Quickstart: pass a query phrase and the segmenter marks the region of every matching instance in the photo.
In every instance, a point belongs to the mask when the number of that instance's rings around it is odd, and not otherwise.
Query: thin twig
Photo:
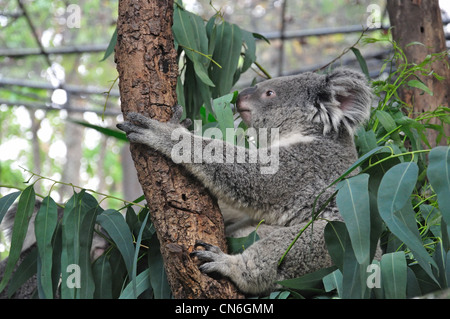
[[[364,35],[370,28],[368,26],[367,28],[363,30],[356,42],[351,46],[346,48],[341,54],[325,65],[319,68],[312,71],[314,73],[322,70],[326,68],[334,63],[340,59],[346,54],[353,48],[356,47]]]

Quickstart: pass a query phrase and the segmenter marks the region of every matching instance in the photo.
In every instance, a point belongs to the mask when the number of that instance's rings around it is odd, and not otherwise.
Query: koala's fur
[[[312,217],[313,203],[317,195],[350,167],[357,159],[353,138],[353,130],[369,117],[372,94],[365,78],[361,73],[342,68],[325,75],[310,73],[272,79],[242,91],[238,97],[237,108],[246,124],[255,128],[279,128],[280,139],[266,147],[279,152],[279,170],[274,174],[261,174],[261,164],[248,162],[228,164],[214,163],[204,158],[202,163],[179,163],[195,176],[225,205],[248,215],[241,221],[239,227],[231,225],[232,230],[227,232],[232,237],[242,236],[254,230],[259,221],[266,220],[257,230],[261,238],[242,253],[235,255],[224,254],[219,248],[205,243],[198,243],[206,250],[196,250],[192,255],[204,262],[199,268],[206,273],[218,273],[231,279],[242,292],[250,294],[263,294],[277,288],[277,281],[297,277],[331,265],[331,259],[328,255],[323,236],[326,221],[319,219],[302,234],[279,267],[278,262],[294,238]],[[170,157],[172,148],[179,141],[171,139],[171,134],[174,129],[182,130],[183,137],[206,146],[217,145],[225,142],[195,136],[179,125],[176,117],[170,123],[162,123],[131,112],[127,117],[128,121],[117,126],[126,132],[131,142],[144,144]],[[330,220],[342,220],[334,200],[320,217]],[[317,203],[317,207],[321,206],[334,190],[329,188]],[[240,150],[238,146],[231,146],[236,155]],[[252,151],[245,150],[247,160]]]

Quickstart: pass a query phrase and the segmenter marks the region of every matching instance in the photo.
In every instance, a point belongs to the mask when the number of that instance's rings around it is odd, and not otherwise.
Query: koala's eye
[[[266,91],[265,95],[268,97],[275,96],[276,95],[274,91],[270,90]]]

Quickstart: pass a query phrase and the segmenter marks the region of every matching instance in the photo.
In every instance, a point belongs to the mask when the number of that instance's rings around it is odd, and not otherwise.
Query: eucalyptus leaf
[[[237,70],[243,41],[242,40],[242,34],[240,28],[236,25],[224,21],[220,24],[216,26],[217,30],[213,58],[221,67],[219,67],[215,64],[212,65],[211,74],[211,79],[216,85],[212,91],[214,97],[222,96],[229,93],[235,81],[235,74]]]
[[[387,171],[380,183],[377,202],[380,215],[392,233],[405,243],[409,247],[420,264],[431,278],[435,278],[429,265],[437,266],[423,246],[420,238],[415,219],[415,215],[410,202],[410,196],[417,180],[418,170],[417,164],[412,162],[398,164]]]
[[[36,274],[37,270],[37,260],[38,256],[37,247],[29,249],[31,250],[26,252],[28,253],[21,255],[21,263],[17,267],[13,275],[9,284],[7,294],[10,299],[18,289],[34,275]]]
[[[41,299],[53,299],[52,268],[52,258],[53,254],[52,239],[54,233],[56,229],[58,217],[58,209],[56,204],[50,196],[43,199],[41,206],[36,216],[35,223],[35,229],[36,241],[39,254],[39,258],[41,265],[37,275],[37,280],[38,284],[42,289],[39,295]]]
[[[109,235],[120,252],[122,256],[126,266],[128,272],[130,276],[132,275],[133,263],[135,249],[133,243],[133,238],[130,230],[128,226],[125,221],[124,217],[117,211],[112,209],[108,209],[101,214],[97,216],[97,221]]]
[[[396,252],[383,255],[380,263],[382,283],[384,291],[385,298],[390,299],[406,299],[407,277],[407,268],[405,256],[404,252]]]
[[[339,189],[336,200],[340,212],[345,222],[351,241],[354,253],[356,258],[360,264],[369,262],[370,253],[370,208],[368,187],[369,175],[365,174],[361,174],[342,181],[337,185],[337,189]]]
[[[419,80],[411,80],[407,82],[407,84],[408,86],[420,89],[432,96],[433,96],[433,93],[424,83]]]
[[[142,237],[142,235],[147,224],[147,221],[149,217],[149,213],[148,211],[141,226],[138,236],[136,240],[136,245],[133,262],[132,274],[131,278],[132,284],[132,288],[134,295],[135,298],[137,298],[137,283],[136,276],[137,268],[137,264],[140,248]]]
[[[215,85],[208,75],[207,69],[209,65],[210,61],[207,57],[208,55],[208,40],[204,23],[201,17],[185,10],[175,5],[174,14],[174,18],[172,30],[173,30],[174,37],[179,45],[183,47],[188,57],[194,64],[195,73],[204,84],[214,87]]]
[[[17,262],[19,259],[21,253],[24,240],[26,236],[30,219],[35,208],[35,197],[34,184],[26,188],[22,193],[19,199],[17,210],[15,217],[11,239],[11,243],[9,255],[3,277],[0,283],[0,293],[5,288],[8,282]],[[9,199],[12,199],[12,195]]]
[[[237,254],[241,253],[250,246],[254,243],[259,240],[259,237],[255,229],[255,231],[244,237],[235,238],[227,237],[227,245],[229,249],[231,254]]]
[[[283,280],[278,282],[280,285],[293,289],[300,290],[305,290],[318,289],[323,286],[323,278],[336,270],[336,267],[332,266],[333,267],[324,268],[319,270],[302,276],[297,278]]]
[[[323,281],[324,287],[326,292],[330,292],[336,288],[337,294],[340,298],[342,295],[342,286],[343,276],[340,270],[336,269],[335,271],[323,277]]]
[[[147,269],[142,272],[136,277],[136,292],[134,292],[133,284],[130,282],[125,288],[122,293],[119,297],[119,299],[134,299],[141,294],[146,290],[150,288],[149,277],[149,269]]]
[[[360,50],[354,47],[349,48],[351,49],[351,50],[354,54],[359,64],[362,71],[365,75],[367,79],[370,79],[370,76],[366,61],[365,60],[360,51]]]
[[[74,194],[65,206],[62,222],[62,244],[61,263],[62,273],[61,296],[64,299],[72,299],[79,298],[79,288],[76,283],[76,280],[79,279],[76,273],[76,267],[79,267],[80,246],[80,242],[79,240],[81,223],[85,213],[86,212],[82,202],[85,194],[85,190],[83,190],[78,193],[74,192]]]
[[[427,172],[427,175],[433,188],[437,195],[439,207],[441,211],[443,217],[448,226],[450,224],[450,147],[439,146],[431,150],[429,157],[429,164]]]
[[[91,261],[91,252],[92,242],[94,234],[95,224],[97,216],[102,210],[99,206],[88,209],[84,216],[79,230],[81,235],[79,239],[80,243],[80,252],[79,263],[81,271],[80,286],[80,298],[85,299],[92,299],[94,294],[95,284],[92,272]]]
[[[344,254],[343,263],[343,268],[342,275],[343,273],[342,292],[342,298],[347,299],[363,299],[368,297],[369,290],[366,283],[367,275],[366,269],[369,263],[359,264],[356,258],[353,250],[349,241],[347,243]]]
[[[93,266],[93,276],[95,284],[94,299],[112,299],[112,282],[113,280],[112,275],[112,271],[109,259],[105,253],[96,260]]]
[[[398,142],[400,141],[400,137],[396,131],[397,130],[397,126],[395,121],[390,114],[385,111],[379,110],[377,110],[375,114],[377,118],[386,131],[390,133],[390,137],[394,140]]]
[[[0,223],[12,204],[13,204],[16,199],[21,193],[20,191],[17,191],[4,196],[1,198],[0,199]]]
[[[114,54],[114,49],[116,45],[117,39],[117,27],[116,27],[111,38],[107,48],[102,59],[101,58],[100,62],[106,60],[113,52]]]
[[[219,127],[222,132],[223,139],[226,140],[227,132],[227,128],[234,129],[234,122],[233,113],[231,107],[231,102],[234,96],[234,92],[226,95],[219,98],[213,100],[213,110],[217,120],[219,124]]]
[[[327,223],[324,232],[324,236],[326,245],[331,258],[332,258],[333,262],[342,272],[343,270],[344,256],[346,248],[347,243],[349,243],[349,237],[348,232],[344,223],[339,221],[332,221]]]
[[[171,297],[171,292],[170,287],[167,280],[167,276],[164,267],[162,256],[160,252],[160,245],[158,240],[156,234],[155,234],[150,241],[150,245],[148,253],[149,278],[151,286],[153,290],[155,300],[156,299],[166,299]]]

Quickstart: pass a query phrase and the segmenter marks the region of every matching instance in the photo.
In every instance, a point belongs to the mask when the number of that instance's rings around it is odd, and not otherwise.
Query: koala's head
[[[249,126],[257,128],[280,128],[280,134],[286,134],[297,132],[307,135],[327,134],[335,132],[339,133],[342,128],[352,134],[354,129],[369,118],[372,94],[365,78],[361,73],[347,69],[341,68],[327,74],[304,73],[300,75],[281,77],[265,81],[253,87],[243,90],[239,95],[237,102],[237,108],[244,122]]]

